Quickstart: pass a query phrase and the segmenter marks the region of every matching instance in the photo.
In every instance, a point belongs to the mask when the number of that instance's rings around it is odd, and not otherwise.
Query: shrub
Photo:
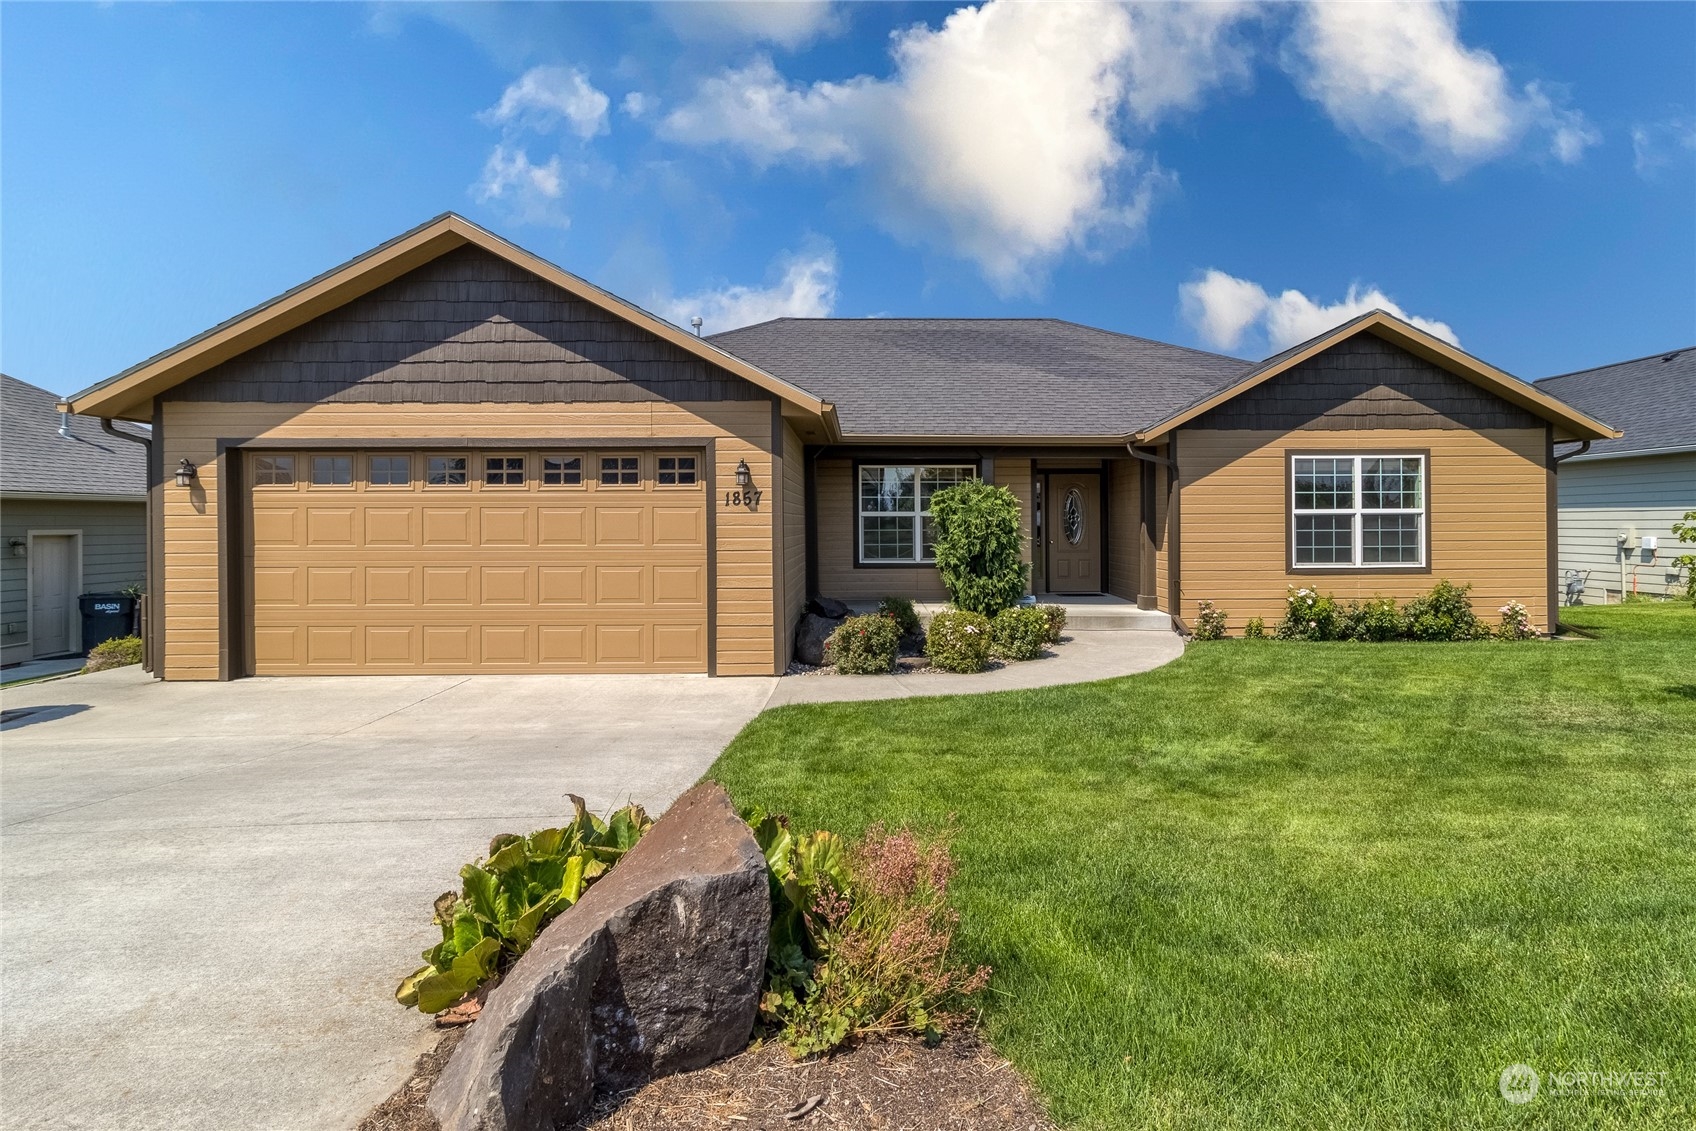
[[[1227,614],[1222,610],[1217,609],[1211,601],[1204,600],[1200,603],[1192,634],[1193,638],[1198,641],[1223,639],[1226,634],[1227,626]]]
[[[1501,619],[1496,631],[1497,637],[1502,640],[1515,641],[1532,639],[1538,636],[1536,629],[1532,626],[1526,606],[1521,602],[1511,601],[1498,610]]]
[[[956,608],[990,618],[1016,603],[1028,588],[1030,565],[1023,561],[1019,501],[1010,491],[974,479],[938,492],[930,500],[934,529],[936,566]]]
[[[1391,641],[1400,638],[1405,629],[1402,614],[1393,598],[1374,598],[1362,604],[1350,603],[1342,613],[1341,637],[1345,640],[1375,642]]]
[[[898,655],[901,631],[895,619],[880,613],[848,617],[835,629],[827,642],[826,657],[841,672],[852,674],[886,674],[894,669]]]
[[[1048,604],[1035,606],[1046,616],[1048,624],[1047,642],[1051,644],[1058,644],[1065,628],[1067,619],[1066,609],[1059,605]]]
[[[915,638],[921,635],[922,626],[913,602],[909,599],[896,596],[886,596],[879,601],[878,613],[891,618],[895,621],[903,638]]]
[[[1334,599],[1313,589],[1291,587],[1287,597],[1285,616],[1275,627],[1275,637],[1281,640],[1325,641],[1338,639],[1339,610]]]
[[[142,663],[143,656],[143,641],[134,635],[110,639],[99,644],[89,651],[83,671],[93,672]]]
[[[1004,609],[991,621],[991,635],[994,651],[1003,658],[1019,661],[1035,659],[1044,655],[1049,642],[1050,620],[1039,608],[1026,606]]]
[[[1686,571],[1686,588],[1685,595],[1692,605],[1696,605],[1696,554],[1681,554],[1673,559],[1673,565]],[[1672,523],[1671,530],[1681,544],[1696,544],[1696,510],[1684,512],[1682,521]]]
[[[768,988],[761,1001],[761,1019],[779,1029],[779,1037],[796,1058],[829,1051],[854,1038],[875,1033],[912,1032],[934,1043],[959,1016],[965,1000],[988,985],[989,967],[969,971],[952,963],[950,952],[958,915],[947,904],[947,888],[955,868],[945,844],[922,844],[910,831],[891,834],[874,825],[850,854],[846,885],[834,874],[823,877],[804,916],[818,957],[775,970],[768,964]],[[799,947],[787,951],[795,959]]]
[[[926,654],[933,665],[946,671],[961,673],[980,672],[988,666],[992,645],[991,623],[986,617],[975,612],[952,610],[935,615],[931,620],[926,639]]]
[[[1471,607],[1469,596],[1470,586],[1457,586],[1446,580],[1439,580],[1428,593],[1409,602],[1403,613],[1405,634],[1412,639],[1423,641],[1460,641],[1477,639],[1488,634],[1488,630],[1478,620]]]
[[[1244,639],[1264,639],[1266,635],[1264,620],[1258,617],[1248,619],[1245,625],[1244,634]]]
[[[448,891],[435,899],[433,921],[441,930],[443,941],[423,952],[424,966],[401,981],[395,995],[398,1003],[431,1015],[444,1010],[516,961],[552,919],[575,903],[589,885],[614,865],[653,824],[641,806],[627,805],[604,821],[587,812],[583,799],[570,794],[576,812],[567,826],[540,830],[523,837],[503,833],[490,840],[487,860],[468,864],[461,869],[462,891]]]

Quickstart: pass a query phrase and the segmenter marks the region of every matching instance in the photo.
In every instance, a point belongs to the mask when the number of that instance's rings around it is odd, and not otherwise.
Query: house
[[[1188,619],[1209,598],[1240,618],[1277,616],[1289,585],[1317,585],[1345,597],[1414,595],[1441,576],[1472,583],[1485,609],[1516,598],[1547,628],[1554,612],[1553,513],[1556,444],[1616,437],[1606,424],[1378,311],[1258,364],[1049,320],[785,320],[700,339],[450,213],[70,398],[75,413],[152,424],[154,651],[168,680],[299,673],[559,671],[781,673],[807,596],[941,595],[927,552],[927,501],[937,489],[974,474],[1007,486],[1021,499],[1039,593],[1107,593]]]
[[[143,446],[131,439],[104,433],[98,421],[60,416],[57,395],[0,373],[0,544],[5,545],[0,565],[0,658],[5,665],[83,652],[78,596],[86,592],[114,592],[145,580],[146,486]]]
[[[1563,461],[1559,478],[1559,570],[1574,583],[1568,599],[1586,603],[1619,602],[1622,593],[1661,596],[1681,590],[1688,576],[1674,559],[1696,548],[1679,545],[1670,527],[1696,506],[1696,350],[1696,346],[1539,380],[1537,388],[1625,430],[1625,437],[1595,442]]]

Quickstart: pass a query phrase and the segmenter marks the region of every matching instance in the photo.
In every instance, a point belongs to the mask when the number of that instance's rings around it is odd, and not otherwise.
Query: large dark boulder
[[[808,603],[808,611],[816,615],[839,621],[851,615],[852,611],[849,605],[842,601],[826,597],[812,597]]]
[[[708,782],[683,795],[616,867],[547,928],[491,994],[430,1094],[427,1106],[444,1131],[554,1131],[582,1118],[596,1094],[623,1090],[655,1077],[702,1067],[743,1049],[752,1031],[762,984],[770,911],[765,860],[722,788]]]
[[[794,657],[797,662],[816,667],[826,664],[825,646],[830,636],[843,621],[814,614],[803,615],[797,628]]]

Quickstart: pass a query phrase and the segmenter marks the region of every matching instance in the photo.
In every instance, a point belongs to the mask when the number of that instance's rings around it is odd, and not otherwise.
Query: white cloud
[[[1451,0],[1429,3],[1310,3],[1302,11],[1285,60],[1307,95],[1317,101],[1341,129],[1391,150],[1409,161],[1431,165],[1444,179],[1454,178],[1477,164],[1510,153],[1529,136],[1538,136],[1557,160],[1570,165],[1601,138],[1580,113],[1559,104],[1548,89],[1534,82],[1516,92],[1502,65],[1490,51],[1460,41],[1457,5]]]
[[[803,163],[856,164],[863,158],[858,138],[867,125],[863,120],[868,96],[878,94],[878,85],[865,77],[843,84],[820,82],[808,87],[790,86],[768,57],[760,57],[744,68],[727,70],[704,81],[694,99],[668,114],[660,129],[671,140],[701,145],[727,144],[740,149],[762,168],[786,160]]]
[[[500,144],[492,151],[472,192],[478,202],[504,201],[521,222],[568,226],[569,221],[558,205],[565,189],[560,157],[555,155],[542,165],[533,165],[525,148]]]
[[[1641,177],[1652,178],[1680,157],[1679,151],[1683,150],[1686,154],[1696,153],[1696,120],[1673,119],[1668,121],[1635,125],[1631,130],[1634,169]]]
[[[734,284],[681,297],[659,297],[654,302],[656,311],[677,325],[688,327],[693,316],[703,318],[702,334],[712,334],[780,317],[827,317],[833,312],[837,298],[838,262],[834,247],[824,244],[803,253],[782,255],[774,266],[775,282],[763,287]]]
[[[607,131],[609,99],[607,95],[594,87],[580,70],[558,66],[539,66],[530,69],[505,89],[499,102],[480,116],[487,124],[546,133],[563,121],[573,133],[585,140]]]
[[[1317,336],[1357,316],[1378,308],[1458,347],[1459,340],[1449,324],[1411,314],[1375,286],[1351,285],[1342,301],[1325,305],[1298,291],[1289,289],[1275,296],[1257,284],[1211,268],[1198,279],[1180,286],[1180,299],[1184,315],[1206,343],[1217,349],[1235,350],[1253,328],[1259,327],[1265,334],[1270,353],[1276,353]]]
[[[640,119],[652,111],[658,104],[658,100],[652,96],[640,91],[631,91],[625,95],[620,104],[621,111],[633,119]]]
[[[819,37],[839,32],[844,24],[837,6],[828,0],[695,0],[693,2],[662,5],[660,9],[678,31],[686,35],[764,41],[789,49],[800,47]]]

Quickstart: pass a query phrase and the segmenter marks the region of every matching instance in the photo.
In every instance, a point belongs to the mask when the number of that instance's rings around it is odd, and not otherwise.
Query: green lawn
[[[984,1023],[998,1047],[1033,1079],[1063,1124],[1080,1127],[1239,1128],[1692,1127],[1696,1118],[1696,610],[1670,605],[1574,610],[1565,618],[1597,639],[1505,645],[1208,643],[1149,674],[1091,685],[987,696],[780,708],[758,718],[711,771],[739,800],[789,812],[800,825],[855,833],[874,821],[939,829],[954,815],[964,958],[997,968]],[[1551,1096],[1551,1071],[1667,1071],[1665,1097]],[[1543,1094],[1526,1106],[1507,1106],[1496,1090],[1501,1068],[1521,1061],[1543,1072]]]

